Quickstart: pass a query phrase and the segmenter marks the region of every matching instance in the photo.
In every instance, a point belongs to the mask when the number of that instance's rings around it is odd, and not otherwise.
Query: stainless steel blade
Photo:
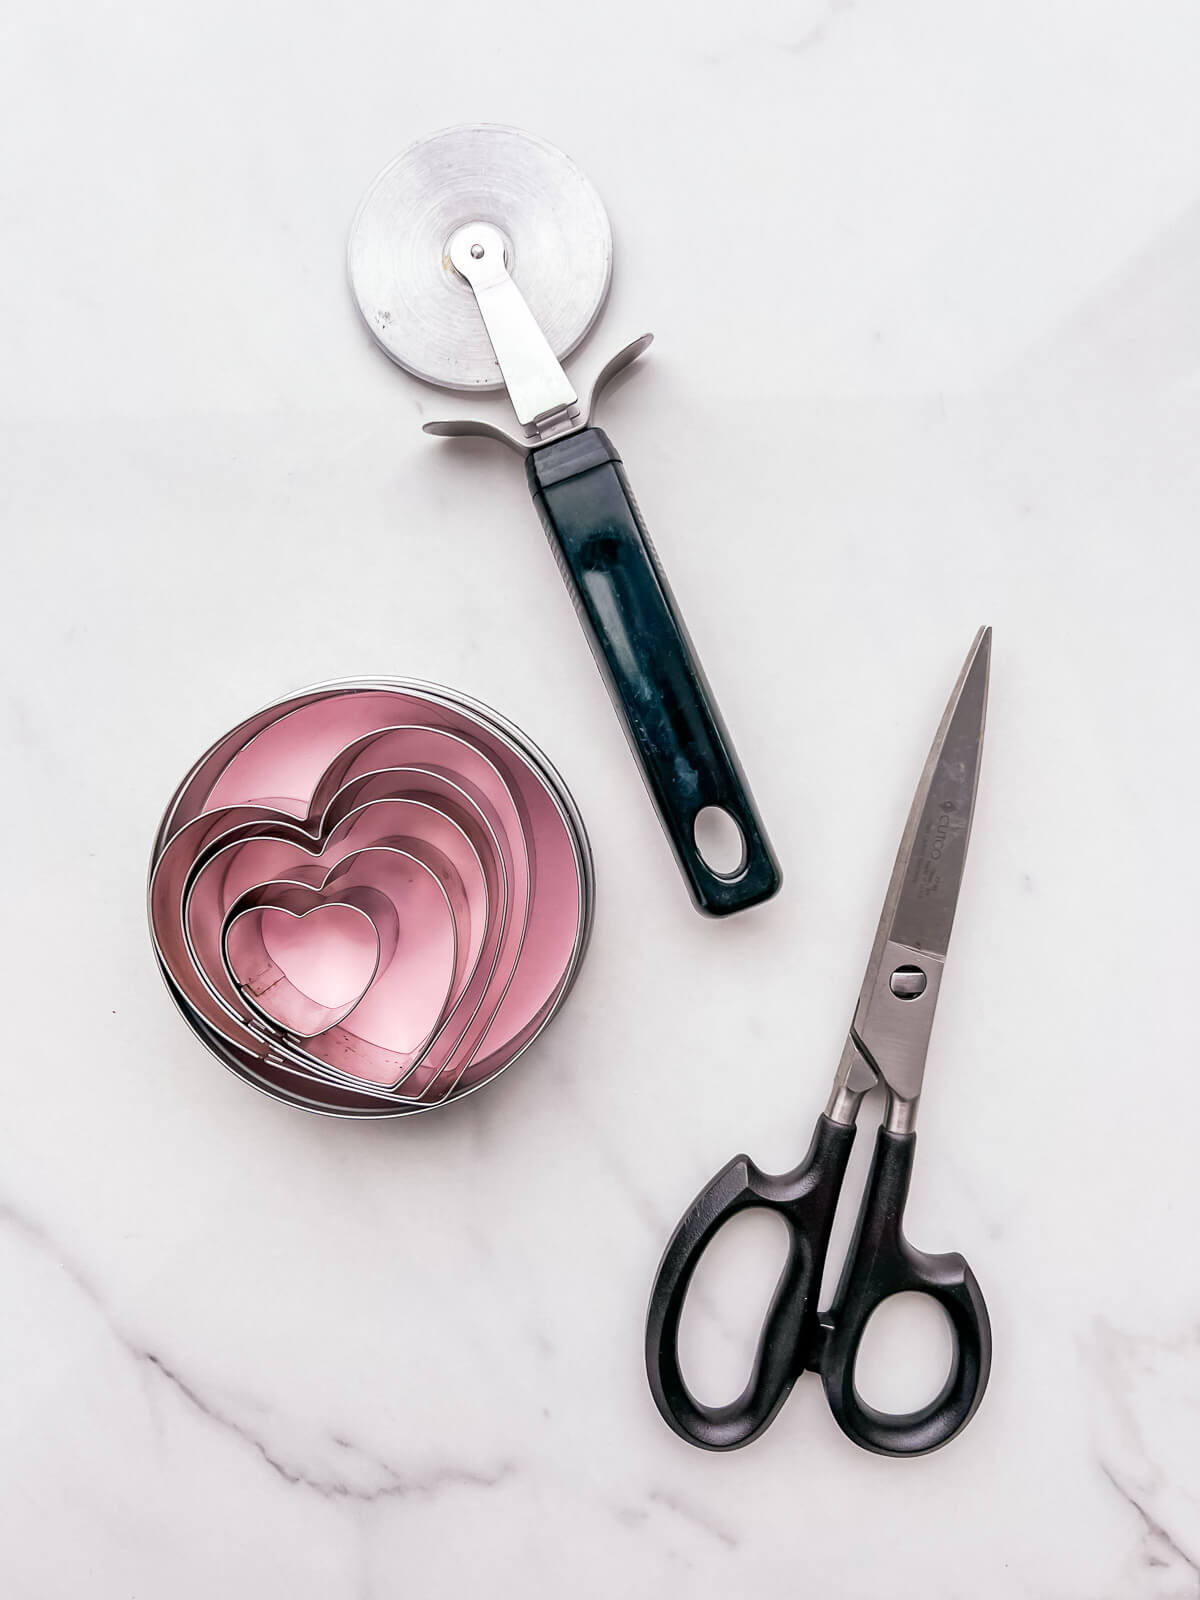
[[[450,260],[450,241],[466,224],[483,223],[499,232],[508,272],[559,362],[583,340],[604,305],[611,277],[612,241],[608,218],[597,193],[573,161],[555,147],[521,130],[493,125],[467,125],[437,133],[410,146],[378,176],[363,200],[351,230],[348,265],[352,290],[369,331],[388,356],[416,376],[445,387],[467,391],[500,389],[504,380],[472,289]]]
[[[938,731],[918,788],[898,856],[888,900],[895,898],[889,938],[918,950],[945,958],[958,900],[974,808],[986,714],[992,630],[985,628],[978,633]]]
[[[910,1124],[921,1087],[942,970],[960,890],[975,801],[986,713],[991,641],[991,628],[982,628],[973,642],[936,734],[904,830],[830,1106],[842,1106],[841,1120],[851,1120],[859,1098],[880,1077],[894,1101],[888,1124],[896,1131]]]

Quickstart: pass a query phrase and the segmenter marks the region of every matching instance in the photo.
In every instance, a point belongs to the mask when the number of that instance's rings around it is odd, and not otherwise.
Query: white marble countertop
[[[0,1589],[6,1600],[728,1595],[1074,1600],[1179,1600],[1200,1594],[1200,1320],[1195,1153],[1200,1093],[1195,1027],[1180,1005],[1197,988],[1197,499],[1200,492],[1200,14],[1193,5],[752,0],[739,6],[248,5],[14,7],[0,53],[5,732],[10,833],[4,915],[6,1019],[0,1157]],[[204,1055],[162,992],[146,938],[142,879],[155,822],[175,782],[208,741],[262,702],[312,680],[364,672],[431,677],[488,700],[531,732],[566,774],[590,827],[599,884],[594,942],[577,992],[541,1045],[495,1087],[447,1113],[370,1128],[310,1118],[254,1095]],[[346,224],[372,173],[417,134],[465,119],[516,122],[569,149],[605,196],[617,234],[614,296],[582,366],[650,327],[656,348],[605,410],[785,864],[786,890],[772,905],[723,925],[693,915],[509,455],[424,438],[418,422],[455,404],[395,370],[369,346],[343,283]],[[996,628],[990,721],[974,844],[930,1060],[908,1231],[926,1249],[961,1249],[981,1279],[994,1321],[995,1369],[980,1415],[948,1450],[907,1464],[865,1456],[842,1439],[808,1378],[760,1443],[725,1458],[690,1450],[658,1420],[641,1367],[644,1302],[664,1240],[693,1191],[739,1148],[776,1170],[799,1159],[834,1068],[912,787],[957,665],[980,622]],[[699,1382],[734,1389],[770,1240],[749,1234],[716,1265],[691,1338]],[[884,1397],[920,1377],[927,1326],[917,1317],[877,1361]]]

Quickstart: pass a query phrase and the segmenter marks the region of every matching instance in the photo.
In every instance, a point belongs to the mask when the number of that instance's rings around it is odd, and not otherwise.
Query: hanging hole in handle
[[[955,1350],[953,1329],[945,1309],[929,1293],[906,1291],[889,1296],[873,1310],[862,1336],[854,1364],[853,1385],[859,1401],[893,1417],[916,1413],[940,1395],[953,1369]]]
[[[747,863],[747,850],[744,836],[736,819],[722,807],[710,805],[700,810],[695,819],[693,830],[696,847],[702,861],[715,876],[726,879],[733,879],[741,875]]]

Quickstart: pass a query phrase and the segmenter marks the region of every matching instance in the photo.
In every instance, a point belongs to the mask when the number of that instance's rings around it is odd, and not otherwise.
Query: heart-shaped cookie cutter
[[[173,795],[154,843],[148,891],[151,938],[169,991],[198,1038],[235,1073],[275,1098],[329,1115],[368,1117],[401,1115],[460,1098],[494,1078],[529,1046],[554,1015],[574,981],[590,932],[593,890],[590,852],[580,816],[559,774],[523,733],[482,704],[434,684],[384,679],[325,683],[278,701],[231,730],[202,756]]]

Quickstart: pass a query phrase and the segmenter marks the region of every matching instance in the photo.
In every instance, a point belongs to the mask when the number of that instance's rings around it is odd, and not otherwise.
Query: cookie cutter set
[[[561,1005],[578,971],[591,925],[592,869],[584,828],[564,784],[541,752],[496,713],[453,692],[413,682],[347,682],[321,686],[281,700],[240,724],[207,751],[173,796],[155,843],[148,891],[154,945],[170,992],[194,1032],[232,1071],[274,1096],[314,1111],[357,1117],[401,1115],[459,1098],[493,1079],[530,1045]]]
[[[592,878],[587,840],[575,804],[544,755],[498,714],[454,692],[420,684],[383,681],[322,685],[269,706],[215,743],[175,792],[154,845],[149,892],[152,938],[169,990],[195,1033],[228,1067],[273,1096],[316,1111],[349,1116],[399,1115],[452,1101],[489,1081],[531,1043],[563,1001],[581,961],[591,920]],[[521,432],[471,418],[425,424],[429,433],[496,438],[524,457],[529,488],[696,907],[719,916],[759,903],[777,891],[782,877],[736,755],[610,440],[590,422],[598,396],[652,341],[643,334],[605,364],[583,404],[560,363],[587,335],[607,299],[612,267],[612,232],[596,191],[565,154],[513,128],[471,124],[418,141],[387,167],[367,192],[350,231],[349,282],[366,325],[387,356],[422,380],[469,393],[507,389]],[[741,857],[721,868],[700,847],[696,825],[714,813],[735,826]]]

